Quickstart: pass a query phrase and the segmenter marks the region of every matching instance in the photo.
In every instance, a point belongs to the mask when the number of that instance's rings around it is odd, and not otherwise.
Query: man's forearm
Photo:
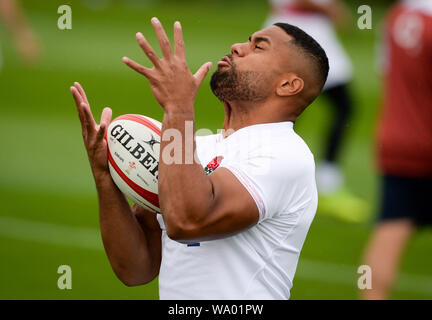
[[[151,281],[158,273],[158,267],[161,261],[155,261],[153,255],[148,248],[152,245],[148,243],[150,239],[145,234],[125,197],[115,185],[108,172],[103,174],[95,174],[96,185],[98,193],[100,220],[100,225],[103,243],[108,257],[113,268],[118,277],[127,285],[136,285],[145,283]]]
[[[191,228],[193,224],[197,223],[204,218],[211,206],[213,198],[212,185],[211,181],[205,173],[201,165],[195,161],[193,156],[196,150],[194,135],[194,125],[191,130],[186,130],[186,123],[194,123],[194,116],[192,112],[188,114],[175,114],[165,113],[163,121],[162,132],[162,137],[169,130],[176,130],[181,133],[182,141],[168,141],[162,139],[161,144],[161,157],[159,165],[159,197],[162,211],[168,234],[175,234],[177,229],[187,229]],[[163,157],[177,156],[163,151],[170,143],[181,143],[181,148],[174,148],[175,152],[181,150],[182,154],[180,163],[167,164],[168,160]],[[189,160],[187,164],[185,160]]]
[[[211,67],[212,62],[205,62],[194,75],[190,70],[185,57],[185,48],[181,24],[177,20],[174,24],[174,48],[171,47],[170,42],[159,20],[155,16],[151,21],[156,33],[161,49],[163,57],[161,60],[141,32],[136,34],[138,44],[153,64],[154,68],[147,68],[126,57],[122,59],[124,63],[144,76],[149,80],[153,95],[165,112],[162,129],[162,136],[158,179],[160,208],[163,215],[168,236],[172,235],[173,225],[178,231],[188,227],[204,217],[213,204],[212,191],[212,183],[205,174],[201,166],[193,162],[195,146],[192,132],[190,137],[186,137],[185,121],[194,121],[194,110],[193,106],[198,90]],[[168,130],[174,130],[174,142],[166,141],[166,136],[171,134]],[[185,138],[192,138],[192,150],[185,149],[189,146],[184,143]],[[179,143],[175,149],[170,151],[170,143]],[[181,161],[176,161],[173,164],[169,163],[172,157],[177,160],[179,155]],[[184,163],[185,157],[189,160],[190,164]],[[177,141],[179,132],[181,141]],[[174,151],[174,156],[169,154]]]

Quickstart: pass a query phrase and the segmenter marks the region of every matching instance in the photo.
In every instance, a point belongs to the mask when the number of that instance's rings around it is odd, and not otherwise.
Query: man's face
[[[254,102],[266,100],[274,91],[277,76],[283,72],[282,67],[286,65],[287,58],[289,54],[289,46],[285,43],[292,39],[285,31],[276,26],[272,26],[255,33],[250,37],[248,42],[234,44],[231,49],[231,54],[223,58],[218,64],[218,68],[212,76],[210,85],[213,92],[221,101],[249,101]]]

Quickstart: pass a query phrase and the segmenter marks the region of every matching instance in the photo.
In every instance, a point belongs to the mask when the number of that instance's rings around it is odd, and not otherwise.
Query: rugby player
[[[251,35],[247,41],[232,45],[230,53],[222,58],[211,78],[211,89],[224,105],[225,116],[222,133],[201,137],[193,137],[193,148],[189,152],[196,154],[198,159],[192,163],[167,164],[161,156],[159,165],[159,199],[162,214],[153,214],[136,205],[131,208],[125,198],[111,179],[107,162],[107,144],[103,138],[111,119],[112,111],[108,108],[103,109],[100,124],[95,123],[85,92],[78,83],[71,87],[82,126],[82,132],[98,192],[101,231],[105,249],[113,269],[121,281],[130,286],[146,284],[159,275],[159,294],[161,299],[288,299],[301,249],[317,208],[314,158],[306,144],[293,130],[296,119],[320,93],[326,80],[329,68],[326,53],[315,40],[298,28],[287,24],[278,23]],[[194,123],[194,103],[196,94],[212,64],[204,63],[195,74],[191,73],[186,63],[184,42],[180,22],[174,23],[174,49],[157,17],[152,22],[164,57],[159,58],[141,32],[135,35],[140,47],[153,64],[153,68],[147,68],[128,58],[123,58],[124,63],[147,78],[156,99],[164,111],[162,126],[161,155],[170,142],[163,138],[166,131],[178,130],[184,138],[186,123]]]

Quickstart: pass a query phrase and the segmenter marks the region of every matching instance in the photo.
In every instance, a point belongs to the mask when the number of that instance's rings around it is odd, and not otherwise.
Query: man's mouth
[[[228,56],[225,56],[218,62],[218,66],[230,66],[231,64],[230,58]]]

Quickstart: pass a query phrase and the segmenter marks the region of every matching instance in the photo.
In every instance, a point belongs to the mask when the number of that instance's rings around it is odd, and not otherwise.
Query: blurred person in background
[[[41,48],[37,36],[28,22],[25,14],[18,1],[14,0],[0,0],[0,18],[5,26],[10,32],[13,38],[13,40],[22,60],[23,61],[28,64],[34,64],[39,60],[41,53]],[[0,54],[0,69],[2,65],[2,60]]]
[[[432,0],[405,0],[399,2],[392,7],[387,17],[384,32],[384,96],[383,107],[378,128],[377,143],[378,163],[381,176],[381,202],[378,222],[372,235],[370,243],[365,255],[364,264],[369,265],[372,271],[372,289],[362,291],[362,299],[388,299],[395,281],[404,249],[409,239],[418,228],[432,224],[432,204],[430,200],[432,193],[432,92],[431,88],[432,78]]]
[[[368,211],[365,202],[350,193],[344,185],[344,175],[338,163],[344,136],[352,113],[352,101],[348,87],[352,77],[352,66],[349,58],[337,37],[334,26],[346,26],[351,19],[350,13],[342,2],[335,0],[270,0],[272,11],[265,23],[265,27],[280,21],[294,25],[304,30],[320,43],[328,55],[330,67],[329,75],[323,91],[333,109],[333,120],[327,138],[323,160],[317,165],[316,174],[317,184],[320,195],[318,213],[337,217],[349,222],[360,222],[366,219]]]
[[[82,2],[85,6],[91,10],[96,11],[101,11],[106,9],[114,2],[111,0],[82,0]],[[145,6],[143,5],[149,4],[157,0],[124,0],[123,2],[127,5],[135,7]]]

